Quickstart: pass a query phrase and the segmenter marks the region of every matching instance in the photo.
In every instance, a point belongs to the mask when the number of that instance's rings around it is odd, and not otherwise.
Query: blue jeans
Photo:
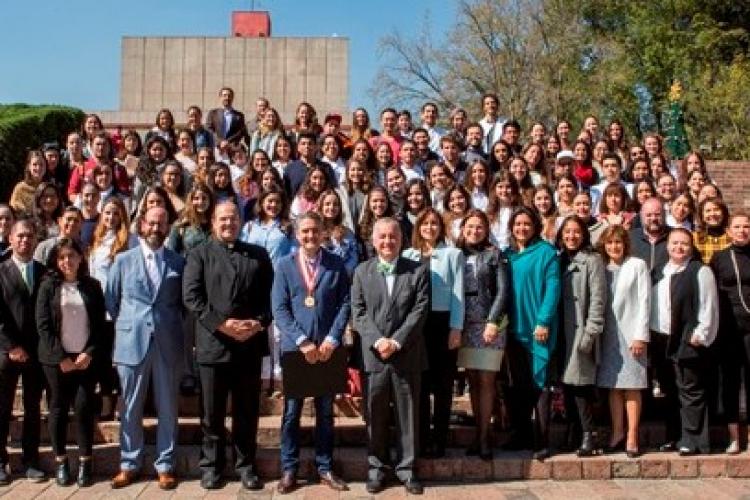
[[[333,405],[334,395],[327,395],[314,398],[316,419],[315,432],[315,457],[318,473],[326,473],[332,471],[333,442],[334,438]],[[284,413],[282,422],[281,453],[281,463],[283,471],[297,473],[299,466],[299,435],[300,419],[304,398],[285,398],[284,405]]]

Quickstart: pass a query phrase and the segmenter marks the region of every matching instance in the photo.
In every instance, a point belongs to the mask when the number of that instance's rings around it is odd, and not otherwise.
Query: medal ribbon
[[[317,265],[314,266],[314,272],[312,272],[311,266],[307,263],[307,259],[305,259],[303,252],[298,252],[298,261],[303,280],[308,293],[307,294],[308,298],[314,296],[315,283],[319,268],[319,262],[320,256],[316,257],[315,261]]]

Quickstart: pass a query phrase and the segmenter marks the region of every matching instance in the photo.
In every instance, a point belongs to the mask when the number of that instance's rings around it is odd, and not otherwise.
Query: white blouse
[[[719,318],[717,288],[714,275],[709,266],[702,266],[697,274],[699,296],[698,323],[691,335],[697,338],[702,345],[709,346],[715,340],[718,328]],[[665,265],[663,278],[652,286],[652,297],[650,319],[650,329],[657,332],[667,335],[671,333],[671,301],[670,284],[672,275],[684,271],[686,264],[679,265],[669,262]]]
[[[61,341],[63,349],[68,353],[79,353],[83,351],[89,338],[89,320],[85,306],[77,284],[64,282],[61,287],[61,310],[62,314],[61,335]]]

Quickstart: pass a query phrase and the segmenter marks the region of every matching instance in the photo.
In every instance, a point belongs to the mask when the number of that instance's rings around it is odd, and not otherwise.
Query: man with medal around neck
[[[273,279],[273,271],[268,253],[262,247],[239,241],[240,219],[237,206],[231,200],[217,204],[212,217],[212,238],[189,252],[183,280],[183,295],[185,306],[196,316],[196,359],[198,364],[201,393],[203,440],[199,465],[202,471],[201,486],[208,490],[221,487],[221,476],[225,463],[225,421],[227,400],[231,392],[232,404],[232,438],[235,460],[234,469],[240,476],[243,487],[250,490],[262,489],[255,462],[260,404],[260,375],[262,357],[269,354],[267,328],[271,320],[270,295]]]
[[[317,213],[309,212],[297,219],[296,236],[300,246],[299,251],[280,260],[277,266],[272,293],[272,309],[275,321],[281,333],[281,353],[301,352],[309,364],[326,363],[341,344],[342,336],[350,316],[350,287],[348,275],[343,261],[340,257],[322,248],[323,234],[323,221]],[[319,481],[337,491],[348,490],[347,484],[332,473],[334,434],[333,405],[335,392],[314,398],[316,419],[315,458]],[[282,422],[281,453],[282,477],[277,486],[277,491],[281,494],[289,493],[297,487],[296,476],[299,466],[299,427],[304,398],[286,396],[284,400],[284,414]],[[330,369],[335,370],[337,366],[329,365]]]
[[[422,494],[423,487],[415,476],[414,465],[418,444],[419,398],[422,372],[428,367],[422,330],[429,309],[429,281],[428,268],[423,264],[399,257],[402,237],[399,223],[394,219],[386,217],[378,220],[374,225],[372,240],[377,255],[357,268],[354,274],[351,297],[354,329],[360,334],[367,382],[368,476],[366,488],[369,493],[374,494],[384,489],[391,466],[388,434],[392,402],[395,407],[399,456],[395,469],[395,474],[410,494]]]

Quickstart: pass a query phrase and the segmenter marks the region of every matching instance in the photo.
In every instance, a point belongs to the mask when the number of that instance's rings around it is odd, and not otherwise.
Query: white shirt
[[[697,317],[698,323],[691,335],[697,338],[702,345],[709,346],[715,340],[718,328],[719,317],[717,289],[714,274],[708,266],[702,266],[698,272],[699,309]],[[684,271],[686,264],[677,265],[669,261],[664,268],[664,275],[662,279],[652,286],[652,295],[650,321],[650,329],[663,334],[671,335],[671,296],[670,289],[671,277],[675,274]]]
[[[339,157],[336,161],[333,161],[324,156],[321,159],[321,161],[329,165],[332,169],[336,177],[337,184],[336,188],[341,185],[345,182],[345,177],[346,165],[343,159]]]
[[[232,117],[232,108],[224,108],[223,114],[224,124],[224,138],[226,138],[231,125]]]
[[[488,121],[486,117],[480,120],[479,124],[481,125],[483,132],[483,139],[482,146],[485,153],[489,154],[491,148],[496,142],[502,138],[502,131],[505,120],[499,117],[493,122]]]
[[[428,133],[429,137],[429,143],[428,147],[435,153],[441,156],[440,143],[441,138],[446,135],[446,131],[444,129],[437,127],[431,127],[423,123],[422,126]]]
[[[63,282],[61,288],[61,309],[62,313],[61,330],[61,343],[65,352],[70,353],[79,353],[84,350],[90,334],[90,328],[88,315],[81,295],[77,283],[71,283]]]
[[[18,259],[15,254],[11,254],[11,258],[18,270],[23,279],[25,271],[28,270],[28,277],[29,281],[28,285],[31,285],[33,288],[33,282],[34,278],[33,273],[33,258],[26,262],[23,262]]]
[[[154,292],[158,290],[161,282],[161,274],[163,267],[163,258],[164,248],[162,247],[154,251],[148,245],[142,238],[140,244],[146,264],[146,269]]]
[[[475,188],[471,195],[471,199],[472,207],[479,210],[486,212],[489,200],[487,194],[480,190]]]
[[[402,163],[399,167],[403,173],[406,179],[406,183],[413,179],[425,180],[425,176],[422,168],[417,165],[410,167]]]

